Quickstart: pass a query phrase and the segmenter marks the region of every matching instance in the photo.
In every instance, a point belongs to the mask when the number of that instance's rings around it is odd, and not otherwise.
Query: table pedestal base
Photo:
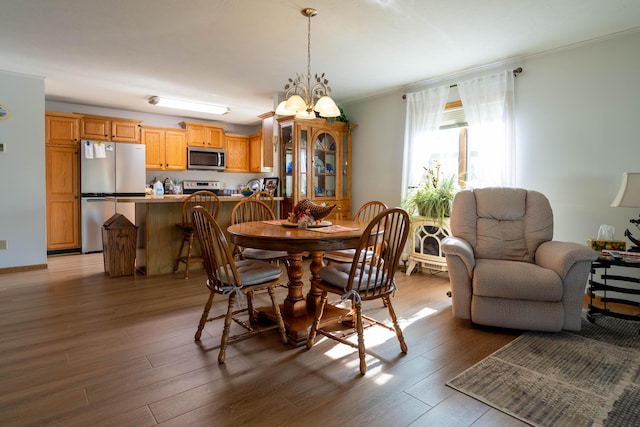
[[[288,316],[283,314],[283,318],[289,343],[295,347],[302,346],[306,344],[310,328],[313,322],[314,314],[308,312],[304,315],[300,316]],[[329,304],[326,304],[320,324],[320,328],[329,322],[334,321],[340,317],[349,313],[349,310],[340,308]],[[272,306],[262,307],[257,309],[258,315],[258,320],[262,320],[266,319],[275,322]],[[283,312],[283,308],[281,304],[281,312]]]

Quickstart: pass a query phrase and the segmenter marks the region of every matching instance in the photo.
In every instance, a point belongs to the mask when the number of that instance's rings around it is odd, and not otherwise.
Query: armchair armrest
[[[535,263],[540,266],[555,271],[563,280],[574,264],[581,262],[590,262],[595,261],[598,257],[598,253],[584,245],[572,242],[548,241],[541,244],[536,251],[535,258]]]
[[[452,236],[444,239],[441,243],[441,250],[445,255],[458,256],[465,266],[469,277],[471,277],[475,264],[475,259],[473,250],[469,243],[462,239],[454,236]]]

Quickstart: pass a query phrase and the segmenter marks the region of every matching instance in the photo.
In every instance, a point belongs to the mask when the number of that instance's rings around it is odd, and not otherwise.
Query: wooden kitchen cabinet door
[[[249,137],[241,135],[226,135],[226,160],[227,166],[225,170],[228,172],[249,172]]]
[[[45,144],[79,146],[79,134],[80,116],[78,115],[62,113],[47,113],[45,116]]]
[[[46,191],[47,251],[54,251],[80,248],[79,193],[79,146],[74,147],[62,146],[46,146]]]
[[[186,132],[178,129],[167,129],[165,132],[165,157],[166,169],[171,170],[186,170],[187,166],[186,151]]]
[[[165,158],[164,150],[165,142],[165,134],[163,129],[143,127],[141,131],[141,142],[145,145],[146,161],[146,169],[154,169],[161,170],[164,168]]]

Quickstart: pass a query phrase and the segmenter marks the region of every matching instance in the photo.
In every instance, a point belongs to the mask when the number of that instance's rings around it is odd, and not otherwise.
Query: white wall
[[[599,224],[613,224],[616,228],[616,238],[623,239],[626,227],[640,239],[640,231],[627,222],[632,218],[638,218],[640,209],[609,207],[620,185],[622,171],[640,171],[640,145],[637,135],[640,110],[637,105],[640,98],[640,33],[636,32],[618,37],[513,62],[525,70],[516,77],[516,139],[517,149],[516,186],[542,191],[550,200],[554,213],[556,239],[585,243],[586,238],[595,237]],[[390,205],[399,206],[400,196],[405,104],[400,98],[407,89],[344,105],[348,118],[360,126],[353,133],[353,206],[357,207],[368,200],[379,199]],[[451,84],[460,76],[450,76]]]
[[[0,120],[0,141],[5,145],[5,152],[0,154],[0,184],[2,195],[0,203],[0,240],[8,240],[8,250],[0,250],[0,269],[10,267],[46,265],[46,258],[45,173],[44,128],[44,82],[43,78],[0,71],[0,103],[11,111],[8,120]]]

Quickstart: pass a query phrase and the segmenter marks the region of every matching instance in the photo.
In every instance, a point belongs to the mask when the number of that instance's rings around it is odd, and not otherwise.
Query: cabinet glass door
[[[313,163],[314,183],[314,197],[336,197],[336,143],[335,139],[330,133],[318,133],[314,141],[313,153],[314,153]]]
[[[307,130],[300,130],[299,152],[297,165],[299,169],[299,199],[301,200],[308,197],[307,194],[307,140]]]
[[[293,146],[292,133],[293,127],[291,126],[281,128],[283,145],[282,155],[284,171],[282,173],[282,187],[283,197],[289,198],[293,197],[293,165],[294,161],[293,156]]]
[[[349,156],[348,137],[344,135],[341,147],[341,155],[340,157],[342,162],[339,173],[342,173],[342,180],[341,178],[342,186],[342,198],[349,198],[349,190],[348,185],[349,181],[348,177],[349,173]]]

